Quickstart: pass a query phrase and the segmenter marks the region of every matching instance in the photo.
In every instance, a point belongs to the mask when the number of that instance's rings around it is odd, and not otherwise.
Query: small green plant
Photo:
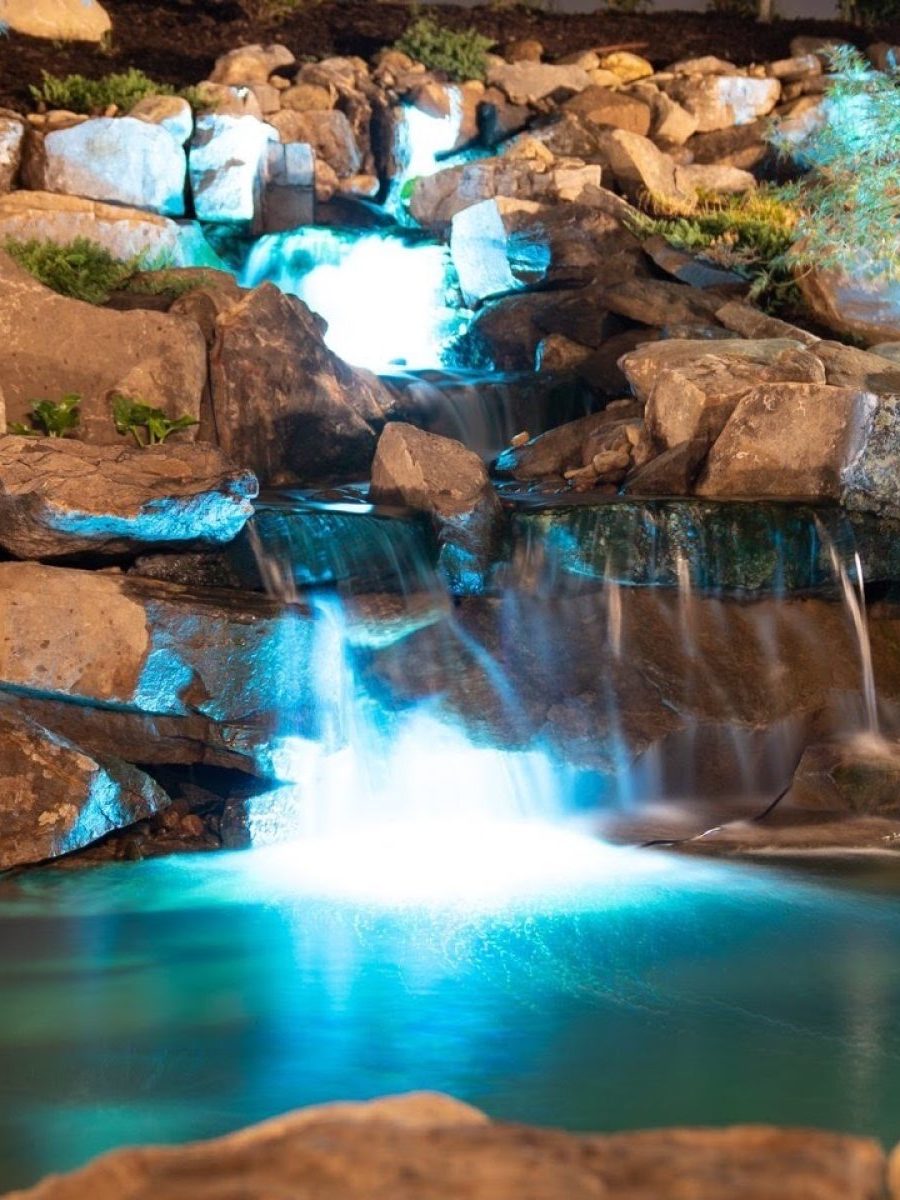
[[[794,299],[794,284],[790,256],[800,215],[798,209],[786,201],[782,192],[774,188],[762,188],[740,196],[704,199],[693,212],[654,218],[642,213],[632,219],[633,230],[640,236],[660,235],[675,248],[696,253],[710,263],[732,271],[750,281],[750,296],[774,307]]]
[[[139,69],[131,68],[124,72],[109,74],[98,79],[91,79],[79,74],[72,74],[64,77],[56,76],[44,70],[40,86],[30,86],[32,99],[48,108],[63,109],[77,113],[91,115],[104,112],[113,106],[119,111],[128,113],[140,100],[152,95],[179,95],[190,103],[193,108],[203,107],[197,88],[189,88],[178,91],[170,85],[153,80]]]
[[[113,417],[117,432],[122,435],[132,434],[138,447],[143,448],[164,443],[171,434],[179,432],[198,424],[196,420],[187,416],[171,419],[160,409],[148,405],[139,399],[130,398],[116,392],[112,397]]]
[[[432,70],[441,71],[452,81],[483,80],[486,74],[486,54],[494,43],[473,28],[459,32],[449,29],[430,17],[421,17],[410,24],[402,36],[395,44],[395,48]]]
[[[102,246],[86,238],[78,238],[61,246],[51,241],[6,239],[2,247],[16,262],[46,286],[62,295],[94,304],[103,304],[137,269],[139,260],[123,261],[116,258]]]
[[[63,438],[73,433],[79,424],[81,396],[77,394],[67,394],[57,403],[45,399],[32,403],[30,418],[31,424],[10,423],[9,432],[21,436]]]

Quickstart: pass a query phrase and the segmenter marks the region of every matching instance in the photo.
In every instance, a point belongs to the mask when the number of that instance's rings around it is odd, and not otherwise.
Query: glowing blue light
[[[267,280],[276,283],[283,291],[296,295],[327,321],[326,343],[333,352],[354,365],[384,372],[399,365],[414,369],[441,367],[445,347],[461,332],[464,314],[449,305],[449,257],[444,247],[430,243],[411,243],[403,238],[376,233],[351,237],[328,229],[303,229],[286,234],[263,237],[253,248],[241,276],[242,286],[253,287]]]
[[[462,92],[457,88],[448,86],[449,113],[445,116],[437,116],[414,106],[405,106],[395,127],[393,157],[397,170],[386,204],[387,210],[402,219],[405,214],[402,198],[407,183],[417,178],[431,176],[448,164],[443,160],[459,146],[463,116]]]

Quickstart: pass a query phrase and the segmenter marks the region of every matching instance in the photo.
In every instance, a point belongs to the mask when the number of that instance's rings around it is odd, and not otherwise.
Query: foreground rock
[[[4,23],[12,30],[35,37],[65,41],[101,42],[111,31],[110,19],[104,8],[95,0],[0,0],[0,23]]]
[[[0,824],[4,833],[0,840],[0,870],[53,858],[81,848],[115,830],[152,815],[169,804],[168,796],[147,775],[116,759],[98,759],[19,714],[7,702],[0,705]]]
[[[431,514],[441,546],[441,562],[452,581],[485,575],[497,553],[502,525],[501,507],[480,457],[452,439],[424,432],[409,424],[395,422],[387,425],[380,437],[372,469],[370,496],[375,503],[400,504]]]
[[[84,552],[118,554],[146,550],[147,546],[228,542],[238,534],[253,513],[251,501],[259,489],[251,473],[234,469],[215,447],[170,443],[140,450],[127,447],[97,446],[71,440],[6,436],[0,439],[0,545],[12,555],[25,559],[55,558]]]
[[[31,1189],[11,1194],[8,1200],[78,1200],[89,1193],[97,1200],[157,1200],[193,1195],[198,1177],[204,1179],[204,1196],[217,1200],[234,1197],[237,1179],[244,1196],[289,1195],[294,1200],[368,1200],[382,1196],[400,1200],[542,1200],[660,1200],[677,1195],[702,1200],[882,1200],[886,1171],[885,1154],[874,1140],[808,1130],[783,1130],[768,1126],[650,1131],[609,1135],[580,1135],[490,1122],[482,1113],[447,1097],[415,1094],[360,1104],[338,1104],[303,1110],[218,1140],[179,1147],[117,1151],[70,1175],[53,1177]]]
[[[231,460],[251,468],[264,486],[366,476],[374,453],[377,433],[391,401],[385,389],[374,377],[348,366],[325,346],[320,322],[301,301],[266,283],[217,317],[210,359],[212,419],[201,427],[201,436],[216,442]]]
[[[197,324],[179,317],[157,312],[113,312],[61,296],[43,286],[0,251],[0,290],[5,298],[0,310],[0,341],[4,347],[0,365],[0,393],[5,401],[7,422],[27,422],[33,402],[43,398],[57,404],[66,394],[81,396],[81,434],[87,441],[115,444],[119,439],[112,416],[110,395],[117,392],[163,410],[170,419],[186,416],[198,420],[207,371],[205,342]]]

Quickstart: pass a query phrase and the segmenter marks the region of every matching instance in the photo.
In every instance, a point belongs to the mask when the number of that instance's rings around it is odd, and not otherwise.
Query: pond
[[[176,1142],[220,1134],[299,1105],[424,1088],[448,1091],[499,1118],[588,1130],[765,1121],[875,1134],[890,1145],[900,1132],[900,897],[882,889],[875,859],[866,869],[834,863],[829,876],[721,865],[605,846],[567,828],[513,824],[490,831],[461,829],[451,843],[398,847],[276,847],[233,854],[175,858],[82,871],[45,870],[5,880],[0,891],[0,1084],[4,1117],[0,1131],[0,1189],[25,1185],[112,1147],[141,1142]],[[404,892],[402,863],[418,863],[417,886]]]

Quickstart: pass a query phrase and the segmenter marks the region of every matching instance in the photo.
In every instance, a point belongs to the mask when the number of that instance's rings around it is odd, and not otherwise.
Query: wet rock
[[[0,194],[10,191],[16,180],[21,162],[25,131],[25,123],[18,115],[0,108]]]
[[[812,266],[798,273],[797,283],[806,304],[816,321],[842,336],[857,339],[868,345],[900,338],[900,284],[883,274],[867,274],[862,270],[849,272]]]
[[[32,169],[30,183],[38,189],[134,207],[169,216],[183,216],[186,167],[184,152],[179,142],[164,127],[130,117],[97,118],[45,135],[38,159],[40,166]]]
[[[16,562],[0,564],[0,692],[15,696],[22,712],[96,754],[146,762],[206,762],[273,775],[274,731],[282,726],[280,712],[293,714],[287,721],[301,729],[309,696],[309,679],[301,663],[309,662],[311,626],[301,607],[285,611],[264,597],[246,593],[200,591],[138,577]],[[286,662],[286,637],[293,648]]]
[[[781,96],[781,85],[777,79],[751,77],[743,74],[710,74],[677,76],[663,85],[663,90],[696,118],[699,133],[716,131],[750,124],[772,111]]]
[[[235,537],[253,513],[251,501],[259,488],[250,472],[235,470],[214,447],[170,442],[141,450],[110,446],[96,446],[70,440],[8,436],[0,439],[0,545],[15,557],[27,559],[55,558],[85,552],[112,554],[132,552],[148,544],[223,543]]]
[[[493,466],[497,474],[511,477],[524,481],[536,480],[549,477],[561,477],[569,470],[579,468],[590,462],[600,445],[603,433],[613,427],[617,429],[641,414],[637,405],[612,408],[569,422],[538,436],[519,446],[509,448],[500,455]]]
[[[452,219],[451,251],[465,299],[472,304],[529,286],[569,286],[589,283],[601,270],[615,280],[642,271],[639,241],[613,216],[585,205],[568,204],[555,207],[500,197],[467,208]]]
[[[280,68],[291,67],[295,62],[294,55],[283,45],[275,43],[267,46],[256,44],[239,47],[218,58],[210,77],[211,82],[232,86],[244,86],[252,84],[265,84],[273,73]]]
[[[271,125],[277,130],[282,142],[299,142],[311,145],[318,157],[329,165],[340,179],[352,177],[360,172],[364,162],[351,125],[344,113],[336,110],[299,112],[295,111],[283,111],[271,117]]]
[[[390,403],[386,391],[375,378],[349,367],[326,348],[318,321],[303,303],[269,284],[262,285],[216,318],[215,341],[209,358],[212,413],[210,440],[214,440],[231,460],[252,469],[264,486],[299,481],[310,482],[366,476],[375,448],[376,432]]]
[[[256,218],[261,179],[265,172],[271,142],[278,140],[278,134],[273,128],[252,116],[232,116],[220,110],[198,116],[189,152],[188,167],[196,214],[201,221],[249,223]]]
[[[870,512],[895,519],[900,517],[900,477],[897,470],[897,458],[900,447],[900,394],[876,396],[874,412],[865,433],[863,446],[843,473],[842,503],[849,509]]]
[[[375,503],[400,504],[431,514],[441,546],[440,563],[452,580],[479,578],[486,573],[497,551],[502,531],[502,510],[481,459],[455,440],[427,433],[405,423],[396,422],[386,425],[380,437],[372,468],[370,495]]]
[[[873,734],[860,734],[843,740],[807,746],[793,777],[789,792],[779,804],[779,808],[861,814],[882,814],[900,811],[900,746]]]
[[[552,1195],[572,1199],[655,1200],[666,1193],[690,1195],[693,1200],[718,1200],[726,1188],[730,1200],[766,1200],[775,1192],[784,1200],[877,1200],[883,1193],[886,1156],[874,1140],[803,1130],[781,1130],[768,1126],[707,1130],[665,1130],[607,1135],[582,1135],[493,1123],[476,1110],[440,1095],[416,1094],[361,1104],[338,1104],[298,1111],[229,1137],[184,1147],[119,1150],[67,1176],[55,1176],[16,1196],[14,1200],[64,1200],[89,1192],[99,1200],[136,1200],[184,1192],[199,1175],[208,1180],[209,1196],[223,1199],[238,1176],[252,1192],[275,1188],[300,1198],[316,1193],[318,1200],[360,1200],[380,1193],[401,1200],[421,1196],[424,1179],[434,1200],[535,1200]]]
[[[635,349],[622,358],[621,366],[635,395],[641,400],[648,401],[661,372],[671,370],[684,370],[689,372],[697,359],[712,353],[718,358],[732,359],[755,365],[767,373],[787,355],[787,362],[794,364],[794,355],[804,348],[790,338],[778,338],[747,340],[735,339],[717,339],[714,346],[702,339],[674,339],[650,342]],[[813,354],[810,359],[802,358],[795,361],[804,364],[802,369],[816,372]]]
[[[766,384],[743,395],[708,456],[705,471],[696,490],[700,496],[775,496],[806,499],[840,499],[843,473],[854,460],[863,446],[875,401],[871,395],[854,389],[802,383]]]
[[[75,851],[110,833],[167,807],[169,796],[145,774],[122,761],[92,757],[73,743],[17,713],[7,699],[0,707],[0,871],[47,860]]]
[[[470,324],[456,349],[457,356],[465,365],[477,367],[490,367],[499,371],[531,371],[535,369],[537,349],[548,329],[542,317],[547,310],[553,311],[559,302],[556,295],[548,293],[527,293],[507,297],[485,305]],[[598,324],[603,328],[603,313],[598,313]]]
[[[716,356],[714,349],[709,353],[697,356],[689,365],[661,370],[646,403],[646,420],[652,437],[666,449],[697,439],[706,439],[710,444],[718,437],[742,396],[748,391],[769,382],[825,383],[825,371],[820,361],[810,352],[799,349],[785,349],[768,365],[732,356]]]
[[[509,64],[497,59],[489,68],[487,82],[503,91],[513,104],[532,105],[548,97],[578,93],[591,86],[591,77],[581,67],[524,62]]]
[[[64,245],[79,237],[84,237],[101,245],[116,257],[126,261],[138,257],[170,263],[174,266],[186,265],[188,261],[215,257],[196,226],[133,208],[102,203],[84,198],[31,190],[21,190],[0,196],[0,241],[9,238],[22,241],[34,239]]]
[[[110,34],[111,22],[106,10],[95,0],[0,0],[0,24],[5,24],[13,31],[33,37],[64,41],[101,42]]]
[[[26,422],[35,399],[46,397],[56,403],[65,395],[75,393],[81,397],[79,434],[87,441],[99,443],[119,442],[111,412],[111,394],[117,392],[162,409],[170,419],[186,416],[198,419],[207,370],[205,342],[197,325],[183,318],[153,311],[114,312],[60,296],[44,287],[0,252],[0,286],[6,302],[0,309],[0,337],[4,350],[0,363],[0,392],[5,398],[7,420]]]

